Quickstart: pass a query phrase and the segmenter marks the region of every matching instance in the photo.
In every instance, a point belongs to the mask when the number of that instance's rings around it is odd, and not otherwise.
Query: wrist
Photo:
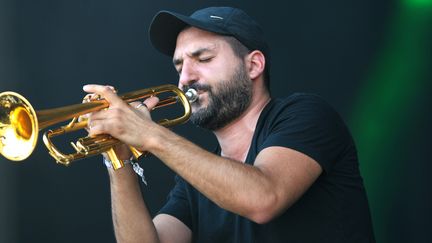
[[[152,132],[146,132],[142,137],[141,135],[142,141],[142,145],[139,150],[142,151],[146,151],[150,153],[154,152],[153,151],[158,149],[161,145],[161,144],[165,142],[166,135],[166,131],[167,132],[171,131],[165,127],[162,126],[155,123],[153,124],[156,125],[147,130]]]
[[[106,167],[110,170],[114,170],[114,167],[112,161],[111,161],[105,156],[103,156],[103,162]],[[132,160],[132,158],[124,160],[120,160],[122,161],[124,166],[129,165],[127,164],[131,164]]]
[[[129,187],[137,183],[137,177],[133,170],[131,165],[127,163],[122,169],[116,170],[108,168],[107,169],[108,174],[110,179],[110,182],[111,186],[120,187],[120,188],[124,186]]]
[[[113,164],[108,158],[104,156],[103,158],[103,162],[108,169],[111,180],[111,181],[115,180],[114,178],[117,174],[122,177],[123,177],[124,173],[131,174],[135,174],[139,176],[144,184],[147,185],[147,181],[146,181],[143,168],[139,166],[138,161],[134,160],[132,156],[131,159],[126,160],[122,160],[123,165],[121,168],[128,167],[130,168],[126,170],[122,170],[118,171],[118,170],[114,168]],[[134,173],[130,173],[132,172],[136,172]],[[126,172],[122,172],[123,171],[124,171]]]

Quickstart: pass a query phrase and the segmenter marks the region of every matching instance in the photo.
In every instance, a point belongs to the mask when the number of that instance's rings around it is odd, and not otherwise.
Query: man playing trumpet
[[[109,86],[85,85],[84,91],[103,96],[110,104],[109,109],[92,113],[89,118],[89,135],[109,134],[128,145],[153,154],[177,174],[175,187],[171,191],[167,202],[153,219],[146,208],[135,173],[130,165],[116,171],[109,169],[112,198],[112,212],[117,242],[374,242],[368,203],[359,170],[355,146],[348,130],[341,119],[333,109],[318,96],[307,94],[295,94],[283,99],[272,99],[269,92],[270,77],[269,73],[270,53],[259,25],[241,10],[227,7],[212,7],[199,10],[189,16],[166,11],[159,12],[154,18],[150,28],[150,39],[157,50],[173,57],[173,63],[179,75],[179,87],[184,90],[192,88],[198,92],[198,100],[192,103],[191,121],[198,126],[214,131],[219,144],[218,151],[209,152],[152,121],[149,112],[157,103],[157,98],[146,99],[143,104],[135,102],[130,105],[121,100]],[[120,159],[127,160],[132,156],[126,146],[115,149]]]

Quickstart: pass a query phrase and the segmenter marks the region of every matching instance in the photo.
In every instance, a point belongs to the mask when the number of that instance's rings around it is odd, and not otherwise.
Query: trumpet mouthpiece
[[[191,88],[185,93],[185,95],[189,101],[191,103],[195,102],[198,98],[198,94],[196,90]]]

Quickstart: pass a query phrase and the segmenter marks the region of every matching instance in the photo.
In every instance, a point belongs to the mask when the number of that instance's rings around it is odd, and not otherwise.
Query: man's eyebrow
[[[213,48],[207,47],[202,47],[204,48],[200,48],[192,52],[191,52],[189,56],[193,57],[197,57],[201,55],[201,54],[205,52],[209,52],[214,50],[214,46]]]
[[[214,50],[214,47],[203,47],[194,51],[189,54],[188,55],[188,56],[193,57],[197,57],[206,52],[209,52]],[[180,65],[183,61],[183,59],[181,58],[173,58],[173,62],[174,66]]]
[[[180,65],[181,64],[183,60],[180,58],[173,58],[173,62],[174,66]]]

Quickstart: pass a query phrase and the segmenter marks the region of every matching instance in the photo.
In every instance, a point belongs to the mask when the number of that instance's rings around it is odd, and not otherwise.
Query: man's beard
[[[242,113],[250,106],[252,95],[252,82],[249,78],[243,63],[240,63],[235,72],[228,81],[219,81],[214,87],[204,84],[194,83],[184,89],[194,88],[198,91],[206,91],[208,94],[208,103],[207,107],[202,107],[192,113],[190,120],[192,123],[203,128],[215,131],[225,126],[242,115]],[[200,106],[200,101],[196,100],[196,106]]]

